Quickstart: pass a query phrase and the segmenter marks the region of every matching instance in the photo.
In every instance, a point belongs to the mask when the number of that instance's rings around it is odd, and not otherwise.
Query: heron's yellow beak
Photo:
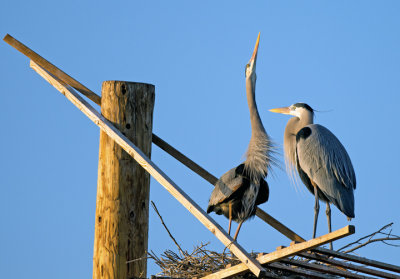
[[[277,113],[286,114],[291,114],[290,111],[291,113],[290,107],[280,107],[282,108],[278,108],[270,109],[269,111]]]
[[[258,49],[259,45],[260,37],[260,32],[259,32],[257,40],[255,46],[252,57],[251,57],[250,61],[254,61],[253,60],[255,61],[257,58]]]

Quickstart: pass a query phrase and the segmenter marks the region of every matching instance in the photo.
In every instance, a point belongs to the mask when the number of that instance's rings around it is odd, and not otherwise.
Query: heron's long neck
[[[263,125],[260,117],[258,111],[255,99],[255,81],[251,82],[251,78],[246,78],[246,86],[247,98],[250,114],[252,133],[250,141],[247,152],[247,157],[245,163],[246,168],[250,171],[251,176],[256,179],[258,179],[261,177],[265,177],[267,173],[270,161],[270,156],[269,151],[271,147],[271,143]]]
[[[255,99],[255,82],[251,82],[250,78],[246,78],[246,85],[247,99],[250,113],[250,117],[252,130],[252,139],[256,137],[261,133],[266,134],[265,130],[260,117],[258,111],[257,105]]]
[[[289,120],[286,126],[284,136],[284,147],[286,166],[289,173],[294,174],[292,173],[296,168],[296,134],[304,127],[309,124],[313,124],[313,113],[307,112],[302,114],[300,118],[298,117],[294,117]]]

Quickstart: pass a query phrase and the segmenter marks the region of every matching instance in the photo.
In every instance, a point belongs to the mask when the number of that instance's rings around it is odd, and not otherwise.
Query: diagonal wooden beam
[[[293,268],[293,266],[288,265],[277,262],[269,264],[268,263],[268,268],[276,269],[276,270],[280,271],[285,270],[283,271],[287,271],[292,274],[294,273],[303,276],[299,278],[301,278],[328,279],[332,279],[332,276],[323,273],[312,271],[307,269]],[[296,278],[298,277],[292,276],[293,277],[288,276],[283,278]],[[278,277],[282,279],[282,276]]]
[[[265,264],[275,262],[280,260],[314,248],[329,242],[345,237],[349,235],[354,234],[355,230],[354,226],[349,225],[343,228],[333,232],[308,241],[296,244],[290,246],[270,253],[256,258],[261,264]],[[232,277],[248,270],[246,266],[242,264],[238,264],[229,268],[224,269],[204,277],[201,279],[219,279]]]
[[[44,58],[11,36],[11,35],[7,34],[3,39],[8,44],[16,49],[29,58],[48,72],[62,81],[66,84],[68,84],[80,92],[95,103],[101,106],[101,97],[96,94],[92,91],[67,74]]]
[[[226,246],[228,246],[232,253],[242,261],[246,267],[252,271],[257,277],[265,275],[265,269],[254,259],[217,224],[214,220],[210,218],[202,208],[198,205],[155,164],[138,148],[116,128],[86,101],[71,87],[59,81],[39,66],[35,62],[31,61],[31,67],[40,75],[58,90],[102,130],[119,145],[148,172],[173,196],[209,230]]]
[[[334,257],[349,261],[350,261],[366,265],[378,268],[395,272],[400,273],[400,266],[390,264],[357,256],[344,253],[330,250],[325,248],[320,247],[313,250],[315,252]]]
[[[8,34],[3,38],[3,40],[29,58],[38,65],[57,79],[73,87],[95,103],[101,106],[101,97],[67,74],[44,58]],[[206,180],[213,185],[215,184],[218,179],[210,173],[163,140],[153,133],[152,141],[162,149],[183,164]],[[306,240],[297,234],[273,217],[261,209],[257,207],[256,215],[271,226],[293,241],[301,242]]]
[[[333,259],[329,257],[315,253],[309,252],[303,252],[305,253],[298,254],[298,256],[330,264],[336,266],[341,267],[363,273],[380,277],[380,278],[397,279],[399,278],[399,276],[394,274],[362,266]]]

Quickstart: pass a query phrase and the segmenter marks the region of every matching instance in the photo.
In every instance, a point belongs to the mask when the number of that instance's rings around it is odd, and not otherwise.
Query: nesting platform
[[[272,260],[262,264],[266,271],[260,278],[400,278],[400,267],[393,265],[369,259],[323,248],[316,248],[301,252],[296,253],[294,256],[281,258],[280,256],[290,251],[298,250],[297,244],[293,244],[289,247],[278,247],[277,250],[268,254],[253,254],[251,255],[261,262]],[[151,256],[161,268],[162,271],[160,276],[152,276],[152,279],[189,278],[233,278],[242,279],[257,278],[256,276],[247,270],[240,271],[240,261],[231,255],[221,254],[207,250],[206,245],[196,247],[192,253],[177,254],[171,251],[167,251],[159,257]]]

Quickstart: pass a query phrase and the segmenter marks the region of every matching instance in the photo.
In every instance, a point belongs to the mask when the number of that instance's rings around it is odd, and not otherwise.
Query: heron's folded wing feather
[[[318,183],[318,180],[327,180],[326,176],[333,174],[337,181],[346,188],[356,188],[356,179],[354,170],[348,154],[343,146],[333,133],[332,133],[326,128],[317,124],[311,124],[300,130],[296,137],[297,145],[296,151],[300,167],[314,181]],[[306,137],[302,138],[301,133],[305,128],[309,128],[312,132]]]
[[[209,206],[211,205],[215,205],[225,201],[227,199],[236,191],[243,185],[245,179],[242,175],[238,174],[236,170],[238,168],[233,168],[223,175],[222,176],[217,182],[213,191],[210,197]]]

